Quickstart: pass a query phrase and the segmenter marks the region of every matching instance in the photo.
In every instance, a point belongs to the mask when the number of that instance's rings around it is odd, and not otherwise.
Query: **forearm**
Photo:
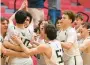
[[[11,49],[17,51],[22,51],[22,48],[20,46],[16,45],[13,44],[7,41],[8,42],[4,42],[3,44],[5,48]]]
[[[8,49],[6,49],[2,44],[1,49],[2,47],[1,51],[4,55],[8,56],[21,57],[30,57],[27,55],[23,52],[18,52]]]
[[[70,49],[72,47],[72,43],[63,42],[62,41],[61,46],[66,49]]]
[[[24,52],[29,55],[29,50],[24,44],[20,44],[21,47]]]
[[[11,56],[18,57],[30,57],[27,55],[23,52],[18,52],[8,49],[3,49],[3,54],[7,56]]]

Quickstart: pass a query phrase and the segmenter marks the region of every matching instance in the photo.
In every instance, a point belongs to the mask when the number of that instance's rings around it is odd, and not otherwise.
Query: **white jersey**
[[[83,47],[87,48],[83,51],[82,56],[84,64],[85,65],[90,65],[90,45],[87,45],[87,43],[85,44],[81,44],[85,46]],[[90,41],[90,37],[88,37],[83,41]]]
[[[70,27],[64,31],[60,30],[62,31],[57,32],[57,40],[61,41],[62,42],[69,42],[73,44],[73,47],[70,49],[69,50],[65,49],[64,50],[64,58],[65,56],[64,61],[69,59],[71,57],[75,56],[80,55],[80,53],[77,40],[77,34],[74,28]]]
[[[8,32],[6,38],[5,36],[5,40],[11,40],[10,36],[11,38],[11,35],[15,34],[19,36],[20,38],[21,36],[21,39],[26,46],[27,46],[31,45],[29,44],[31,39],[32,39],[33,34],[29,31],[31,30],[26,29],[28,28],[21,29],[17,27],[12,24],[9,24]]]
[[[22,40],[24,45],[28,47],[32,46],[30,45],[30,41],[32,37],[32,35],[29,30],[25,28],[26,29],[21,29],[17,27],[12,24],[9,24],[8,32],[6,38],[5,36],[5,40],[9,40],[7,41],[11,40],[10,36],[11,38],[11,35],[15,34],[19,36],[20,38],[21,36],[21,40]],[[32,57],[26,58],[22,58],[14,57],[10,59],[9,64],[10,65],[32,65],[33,63],[32,59],[30,58]],[[13,41],[12,40],[12,42],[13,42]]]
[[[45,62],[46,60],[46,65],[64,65],[63,58],[62,59],[63,55],[62,48],[60,42],[56,40],[51,41],[49,43],[51,44],[47,44],[51,47],[52,51],[52,55],[50,59],[47,58],[45,54],[44,53]]]

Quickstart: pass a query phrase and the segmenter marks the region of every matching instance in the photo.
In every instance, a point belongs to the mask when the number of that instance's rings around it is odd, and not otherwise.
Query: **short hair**
[[[73,20],[72,21],[72,23],[73,23],[75,19],[75,15],[72,11],[68,10],[67,10],[63,12],[63,14],[68,15],[69,19]]]
[[[62,19],[60,18],[62,17],[59,17],[56,19],[55,26],[56,27],[57,22]]]
[[[47,36],[49,40],[53,40],[56,39],[57,35],[57,31],[54,25],[52,24],[47,24],[44,26],[45,32],[45,33]]]
[[[6,20],[9,24],[9,20],[8,19],[4,17],[0,17],[0,21],[2,22]]]
[[[75,19],[78,18],[82,20],[83,20],[83,16],[80,14],[76,14]]]
[[[30,13],[28,12],[26,12],[27,15],[30,19],[29,23],[31,23],[32,19],[32,17]]]
[[[28,14],[24,11],[20,10],[18,12],[17,11],[15,15],[16,23],[21,24],[23,24],[25,22],[27,15]]]
[[[81,24],[83,27],[83,28],[90,29],[90,22],[85,22]]]

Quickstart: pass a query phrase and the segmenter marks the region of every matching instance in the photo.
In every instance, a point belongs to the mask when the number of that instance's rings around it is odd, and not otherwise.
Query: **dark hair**
[[[47,24],[44,26],[45,32],[45,33],[47,36],[49,40],[53,40],[56,39],[57,35],[57,31],[54,25],[52,24]]]
[[[73,20],[72,21],[72,23],[73,23],[75,19],[75,14],[71,11],[67,10],[63,12],[63,14],[68,15],[69,19]]]
[[[4,17],[0,17],[1,22],[5,21],[6,20],[9,24],[9,20],[8,19]]]
[[[30,19],[29,23],[31,23],[32,19],[32,17],[30,13],[28,12],[26,12],[27,15]]]
[[[39,27],[36,27],[34,30],[35,34],[36,33],[39,31]]]
[[[23,24],[25,22],[27,15],[28,14],[24,11],[20,10],[15,14],[16,23],[21,24]]]
[[[90,29],[90,22],[85,22],[81,24],[84,28],[89,29]]]
[[[56,19],[55,26],[56,27],[57,22],[62,19],[60,18],[62,17],[59,17]]]
[[[76,14],[75,18],[79,18],[79,19],[83,20],[83,16],[80,14]]]

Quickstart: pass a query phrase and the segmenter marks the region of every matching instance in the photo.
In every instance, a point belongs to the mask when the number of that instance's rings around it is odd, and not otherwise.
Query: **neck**
[[[1,32],[2,37],[5,38],[6,34],[5,32]]]
[[[17,27],[21,29],[24,29],[24,27],[25,29],[24,24],[16,24]]]
[[[64,26],[62,29],[62,30],[66,30],[67,28],[71,26],[72,25],[66,25],[68,26]]]
[[[40,32],[40,38],[43,39],[45,38],[44,34],[41,34]]]

